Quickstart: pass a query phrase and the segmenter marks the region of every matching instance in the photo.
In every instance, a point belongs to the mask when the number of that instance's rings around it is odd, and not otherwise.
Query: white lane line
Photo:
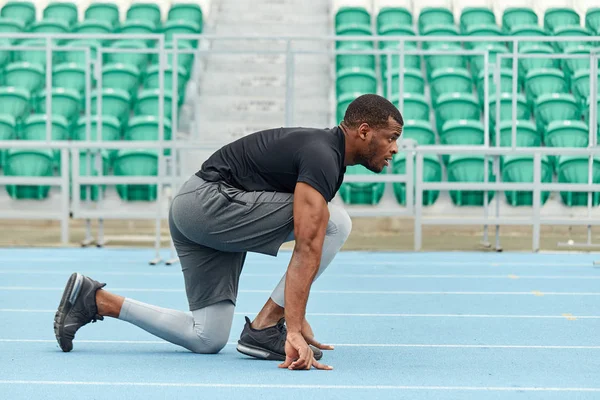
[[[516,391],[541,392],[600,392],[600,388],[588,387],[524,387],[514,386],[508,387],[496,386],[420,386],[398,385],[321,385],[299,384],[243,384],[221,383],[187,383],[165,382],[121,382],[109,381],[105,382],[99,381],[50,381],[28,380],[0,380],[0,384],[5,385],[40,385],[63,386],[124,386],[147,387],[167,387],[214,388],[249,389],[298,389],[321,390],[325,389],[340,390],[394,390],[445,391],[491,391],[512,392]]]
[[[489,314],[422,314],[400,313],[315,313],[307,312],[306,316],[341,317],[354,317],[377,318],[466,318],[507,319],[565,319],[564,315],[529,315]],[[0,309],[0,313],[55,313],[56,309]],[[570,317],[578,319],[600,319],[600,315],[569,315]],[[255,315],[259,312],[236,312],[233,314],[242,316]]]
[[[513,292],[491,292],[447,291],[364,291],[342,290],[311,290],[311,294],[350,294],[354,295],[358,294],[379,295],[480,295],[535,296],[600,296],[600,292],[545,292],[539,291]],[[163,293],[183,293],[185,289],[151,288],[111,288],[115,292],[140,292]],[[0,291],[63,291],[64,287],[42,287],[20,286],[0,286]],[[272,293],[272,289],[266,290],[247,290],[239,290],[240,293]]]
[[[425,274],[360,274],[342,273],[338,274],[334,272],[322,276],[325,278],[349,278],[382,279],[455,279],[499,279],[504,280],[508,279],[537,280],[600,280],[600,275],[521,275],[515,274],[493,275],[472,275],[450,274],[435,274],[431,275]],[[86,275],[119,276],[132,276],[136,277],[143,276],[165,276],[182,277],[181,272],[140,272],[133,271],[129,272],[121,271],[92,271],[86,270]],[[22,275],[31,276],[32,274],[41,275],[66,275],[65,271],[35,270],[24,269],[0,270],[0,274],[9,275]],[[243,273],[241,278],[248,277],[270,277],[279,278],[283,275],[280,273]]]
[[[577,350],[581,349],[592,350],[600,350],[600,346],[588,345],[490,345],[480,344],[476,345],[462,344],[392,344],[370,343],[327,343],[336,347],[347,347],[392,348],[451,348],[484,349],[532,349],[555,350]],[[147,344],[170,345],[171,343],[165,341],[151,340],[76,340],[77,343],[98,344]],[[46,339],[0,339],[0,343],[56,343],[56,340]],[[227,343],[228,347],[237,345],[237,341]]]

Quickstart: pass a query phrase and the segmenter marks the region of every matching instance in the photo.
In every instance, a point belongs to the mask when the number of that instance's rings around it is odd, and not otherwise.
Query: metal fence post
[[[420,251],[422,247],[422,207],[423,197],[422,186],[423,164],[423,154],[417,147],[416,152],[416,165],[415,188],[416,191],[415,196],[415,208],[414,231],[414,251]]]
[[[534,161],[533,194],[533,251],[538,252],[540,248],[540,222],[541,200],[541,155],[538,150],[534,154]]]

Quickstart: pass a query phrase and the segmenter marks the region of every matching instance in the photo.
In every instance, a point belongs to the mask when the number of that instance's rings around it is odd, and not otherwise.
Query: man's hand
[[[288,332],[285,346],[286,356],[286,360],[277,367],[282,368],[287,368],[293,370],[308,370],[312,367],[323,370],[332,370],[332,367],[321,363],[314,359],[314,354],[301,334],[291,334]]]
[[[314,346],[319,349],[324,350],[334,350],[334,346],[322,344],[314,339],[314,334],[311,327],[306,319],[304,319],[302,327],[302,335],[307,343]]]

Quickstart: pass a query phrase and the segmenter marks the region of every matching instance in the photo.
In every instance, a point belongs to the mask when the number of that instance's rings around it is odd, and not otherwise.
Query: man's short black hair
[[[402,127],[404,124],[402,116],[399,110],[389,101],[385,98],[375,94],[365,94],[358,97],[348,105],[344,118],[344,124],[350,128],[355,128],[364,122],[375,128],[380,128],[388,126],[390,116]]]

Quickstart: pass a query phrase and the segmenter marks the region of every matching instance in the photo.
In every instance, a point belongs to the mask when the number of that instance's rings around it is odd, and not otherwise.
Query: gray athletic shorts
[[[276,256],[281,245],[289,238],[293,231],[293,194],[277,192],[246,192],[233,187],[223,182],[207,182],[194,174],[183,186],[172,202],[169,214],[170,232],[182,267],[190,311],[196,310],[229,299],[235,306],[238,290],[238,284],[247,252],[253,252]]]

